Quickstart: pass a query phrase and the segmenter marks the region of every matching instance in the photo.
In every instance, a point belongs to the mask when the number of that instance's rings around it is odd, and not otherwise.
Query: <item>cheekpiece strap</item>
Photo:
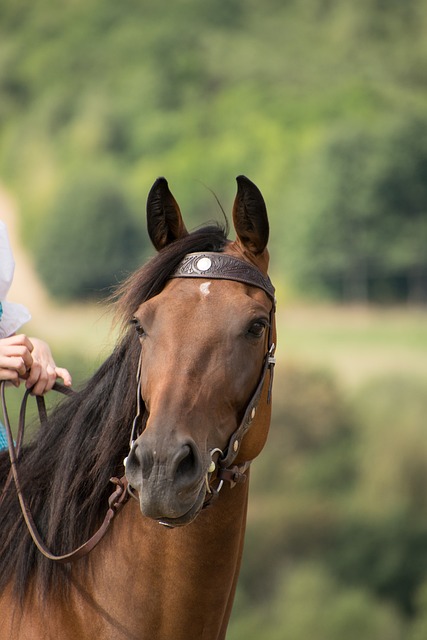
[[[183,259],[171,277],[178,278],[184,277],[234,280],[264,290],[274,303],[275,299],[275,289],[268,276],[264,275],[255,267],[244,261],[227,254],[210,252],[199,252],[187,254]]]

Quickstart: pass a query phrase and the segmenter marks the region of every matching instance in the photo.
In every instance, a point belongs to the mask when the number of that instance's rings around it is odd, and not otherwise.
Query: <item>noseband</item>
[[[210,485],[210,480],[217,466],[213,463],[208,470],[206,480],[208,495],[204,506],[210,503],[212,498],[216,496],[223,485],[224,481],[229,482],[231,486],[246,480],[245,472],[250,465],[250,461],[244,462],[238,465],[232,465],[239,451],[243,438],[248,431],[256,414],[257,409],[268,371],[269,373],[269,386],[267,400],[270,404],[275,360],[275,345],[273,341],[273,329],[276,306],[275,290],[269,278],[251,264],[227,254],[208,252],[199,252],[186,255],[170,278],[195,278],[229,280],[240,282],[263,290],[271,300],[272,304],[269,316],[267,347],[259,380],[256,388],[248,403],[242,419],[240,425],[232,435],[224,452],[217,448],[211,451],[211,455],[219,451],[218,468],[215,477],[219,482],[217,489],[213,489]],[[138,366],[137,383],[137,413],[133,423],[130,441],[130,451],[134,447],[136,439],[144,430],[147,418],[146,412],[142,415],[142,401],[140,385],[141,359]],[[128,485],[128,490],[131,495],[136,498],[132,492],[132,488]]]

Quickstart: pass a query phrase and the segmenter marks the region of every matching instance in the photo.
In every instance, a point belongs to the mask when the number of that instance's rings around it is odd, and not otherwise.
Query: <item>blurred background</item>
[[[228,640],[425,640],[427,636],[427,8],[425,0],[179,0],[62,0],[2,0],[0,8],[0,218],[8,223],[17,262],[16,276],[9,298],[29,305],[34,318],[26,330],[51,342],[57,361],[72,370],[77,386],[100,364],[115,343],[110,316],[103,301],[114,285],[152,253],[145,231],[145,199],[156,177],[165,175],[190,228],[223,217],[210,189],[230,213],[235,192],[235,176],[244,173],[259,186],[266,200],[271,223],[271,274],[279,295],[279,346],[273,423],[269,442],[253,468],[245,555]]]

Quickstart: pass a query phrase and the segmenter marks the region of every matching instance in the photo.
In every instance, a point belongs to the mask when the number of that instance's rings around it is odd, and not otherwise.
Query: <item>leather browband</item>
[[[263,275],[257,268],[244,261],[224,253],[202,252],[190,253],[185,256],[171,277],[176,278],[186,277],[197,278],[205,278],[234,280],[264,290],[274,303],[275,299],[275,289],[268,276]]]

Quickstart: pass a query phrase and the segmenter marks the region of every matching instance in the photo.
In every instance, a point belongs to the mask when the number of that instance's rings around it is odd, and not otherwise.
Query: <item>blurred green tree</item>
[[[427,301],[427,255],[425,248],[427,241],[427,118],[418,116],[407,116],[390,121],[377,129],[364,126],[355,127],[348,124],[327,135],[326,140],[313,158],[311,173],[304,175],[304,187],[312,194],[302,236],[303,254],[300,266],[303,284],[322,290],[335,298],[344,300],[379,301],[385,300],[423,302]]]
[[[349,397],[345,396],[333,378],[320,372],[288,365],[276,380],[275,410],[269,438],[265,450],[252,469],[250,523],[245,542],[245,553],[236,605],[236,618],[241,624],[237,638],[243,637],[244,629],[261,629],[271,614],[269,607],[273,601],[279,602],[278,590],[286,571],[313,561],[323,566],[329,581],[358,595],[354,601],[354,615],[368,603],[374,617],[375,604],[387,602],[398,617],[409,620],[418,612],[417,595],[427,576],[427,520],[425,516],[426,453],[425,440],[426,382],[393,377],[382,378]],[[282,595],[285,609],[297,606],[294,601],[290,602]],[[249,609],[252,613],[247,626],[239,619],[246,616]],[[331,616],[340,615],[331,604]],[[287,628],[283,619],[277,629]],[[289,619],[300,614],[290,611]],[[246,613],[240,616],[240,605]]]
[[[290,566],[282,568],[281,579],[273,601],[264,609],[251,609],[247,616],[232,622],[228,636],[229,640],[254,640],[260,638],[264,640],[306,640],[312,637],[321,640],[403,640],[403,626],[398,614],[392,607],[378,603],[366,592],[358,588],[347,587],[336,581],[320,564],[307,562],[296,566]]]
[[[94,173],[77,176],[60,192],[53,206],[51,213],[44,223],[44,228],[37,250],[37,268],[51,294],[62,299],[78,299],[104,297],[111,293],[111,288],[142,261],[146,240],[141,227],[137,222],[125,194],[111,176]]]
[[[420,587],[417,594],[416,602],[417,616],[413,622],[408,635],[408,640],[424,640],[427,636],[427,580]]]

